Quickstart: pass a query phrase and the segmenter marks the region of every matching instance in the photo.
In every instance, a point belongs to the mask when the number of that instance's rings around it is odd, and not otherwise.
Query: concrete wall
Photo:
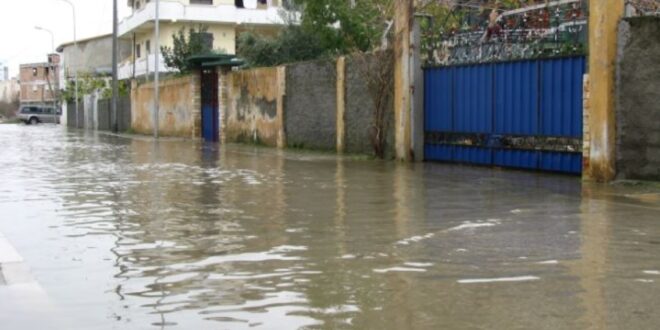
[[[283,77],[285,68],[263,68],[234,72],[223,76],[221,81],[223,112],[224,117],[222,131],[224,138],[226,142],[251,142],[275,147],[283,144],[283,131],[282,118],[283,112],[281,100],[284,94]]]
[[[336,111],[337,107],[336,90],[336,65],[334,61],[316,61],[293,64],[286,67],[285,125],[286,138],[288,146],[330,150],[336,150]]]
[[[374,55],[355,58],[340,58],[335,61],[326,60],[298,63],[276,68],[264,68],[224,73],[220,78],[221,94],[220,111],[222,115],[222,135],[225,142],[243,142],[263,144],[269,146],[319,149],[376,156],[373,141],[376,115],[375,97],[368,83],[377,66],[384,62],[376,61]],[[383,133],[385,137],[384,158],[394,158],[394,137],[393,86],[387,88],[384,97],[385,109]]]
[[[192,138],[199,129],[200,96],[199,83],[199,78],[197,74],[161,81],[160,86],[159,135],[166,136],[187,137]],[[134,81],[131,91],[131,104],[132,110],[131,127],[137,134],[153,134],[153,115],[155,108],[154,95],[155,91],[153,82],[139,84]]]
[[[639,179],[660,180],[660,17],[638,17],[624,19],[619,26],[619,45],[617,63],[617,75],[616,94],[617,98],[616,117],[617,128],[616,155],[617,179]]]

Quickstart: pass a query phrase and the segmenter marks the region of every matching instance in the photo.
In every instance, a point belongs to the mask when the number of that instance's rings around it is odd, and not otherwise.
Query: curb
[[[34,282],[34,280],[31,275],[29,269],[20,255],[7,239],[0,232],[0,286],[8,286],[18,284]]]

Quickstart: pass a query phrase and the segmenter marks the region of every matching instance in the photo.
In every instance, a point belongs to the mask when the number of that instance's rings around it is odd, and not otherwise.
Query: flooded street
[[[0,328],[5,329],[571,329],[658,329],[660,318],[660,193],[647,186],[582,184],[578,177],[438,164],[400,164],[320,153],[279,150],[259,147],[206,145],[192,141],[127,137],[68,130],[55,126],[0,125],[0,232],[22,258],[31,278],[14,285],[0,277]]]

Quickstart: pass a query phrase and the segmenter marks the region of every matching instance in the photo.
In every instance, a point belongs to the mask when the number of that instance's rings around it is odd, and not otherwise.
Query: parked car
[[[52,106],[42,105],[22,105],[17,113],[17,117],[22,121],[27,124],[50,123],[59,123],[61,112],[61,110],[56,108]]]

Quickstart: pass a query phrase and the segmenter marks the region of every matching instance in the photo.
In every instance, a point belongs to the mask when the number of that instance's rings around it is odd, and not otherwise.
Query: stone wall
[[[159,135],[164,136],[187,137],[191,138],[196,137],[195,133],[199,131],[199,99],[199,76],[194,74],[176,78],[168,79],[160,82],[159,100]],[[142,134],[153,134],[153,112],[155,108],[154,95],[155,91],[153,82],[139,84],[134,82],[131,91],[131,102],[132,110],[131,127],[134,132]]]
[[[619,27],[616,91],[617,108],[616,113],[617,132],[616,151],[617,179],[635,179],[660,180],[660,17],[637,17],[623,20]]]
[[[330,150],[336,150],[336,111],[337,107],[336,90],[336,63],[332,61],[314,61],[293,64],[286,67],[286,79],[285,114],[284,119],[287,145],[291,147],[297,147]]]
[[[284,87],[282,83],[284,78],[284,67],[278,68],[264,68],[232,72],[221,77],[221,86],[222,112],[224,117],[221,131],[226,142],[245,142],[261,144],[274,147],[283,145],[282,100],[284,93]]]
[[[377,130],[386,135],[385,152],[386,159],[394,155],[394,122],[393,111],[386,111],[384,125],[377,129],[375,115],[376,111],[374,101],[378,94],[372,89],[380,87],[373,80],[378,79],[377,74],[379,62],[376,61],[374,55],[364,57],[350,57],[346,59],[346,80],[345,85],[346,93],[344,150],[349,153],[356,153],[374,155],[374,149],[373,140]],[[384,101],[387,109],[393,109],[393,86],[389,86],[389,96]],[[371,88],[369,83],[371,79]]]

